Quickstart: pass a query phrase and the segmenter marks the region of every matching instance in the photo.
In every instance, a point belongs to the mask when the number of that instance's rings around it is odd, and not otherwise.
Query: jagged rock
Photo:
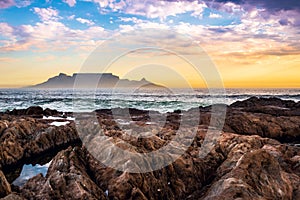
[[[2,200],[25,200],[25,199],[16,194],[13,193],[3,198],[0,199]]]
[[[5,176],[1,170],[0,171],[0,198],[3,197],[4,197],[11,193],[11,187],[9,183],[7,181]]]
[[[203,140],[204,130],[197,134],[191,148],[173,163],[164,168],[152,172],[135,174],[133,173],[122,172],[106,167],[98,161],[84,148],[70,148],[59,153],[54,159],[45,178],[39,175],[31,179],[27,183],[21,190],[21,194],[27,198],[34,196],[34,199],[46,199],[57,198],[60,194],[63,199],[80,198],[73,193],[70,193],[71,190],[82,195],[92,195],[88,198],[131,199],[234,199],[238,198],[247,199],[296,199],[299,195],[299,189],[300,177],[294,172],[296,163],[290,162],[300,156],[300,152],[298,148],[288,147],[274,140],[262,138],[258,136],[244,136],[228,133],[223,133],[216,144],[208,155],[203,158],[199,158],[199,146],[197,149],[197,140]],[[78,185],[74,188],[74,182]],[[145,145],[145,143],[139,145]]]
[[[0,128],[2,131],[0,134],[0,140],[1,144],[0,149],[0,168],[7,174],[7,178],[10,182],[14,180],[19,174],[19,170],[17,170],[22,163],[29,162],[35,162],[36,158],[43,157],[47,154],[55,154],[63,148],[72,144],[79,144],[80,140],[75,129],[73,125],[55,127],[32,118],[21,118],[19,119],[17,118],[9,122],[7,121],[0,121]]]
[[[30,199],[300,199],[300,148],[283,142],[295,143],[300,141],[300,116],[296,114],[300,103],[284,101],[275,98],[269,99],[252,98],[229,106],[222,134],[215,136],[216,141],[204,143],[210,121],[211,107],[203,107],[192,109],[186,112],[178,111],[171,113],[162,114],[134,109],[98,110],[94,113],[81,113],[82,120],[80,125],[75,128],[73,122],[67,125],[58,127],[48,125],[51,120],[33,119],[30,115],[26,116],[23,111],[13,111],[23,117],[6,114],[0,117],[0,167],[4,172],[7,179],[11,166],[24,163],[38,156],[42,156],[46,153],[61,151],[53,158],[46,177],[38,175],[30,179],[23,187],[12,189],[15,193],[5,198],[12,197]],[[169,144],[180,147],[180,143],[184,144],[192,133],[196,134],[189,148],[178,159],[164,167],[145,173],[132,173],[119,171],[103,164],[96,159],[101,154],[106,160],[125,165],[124,169],[131,167],[138,170],[144,165],[151,166],[152,161],[158,162],[164,162],[164,156],[159,154],[151,160],[146,160],[144,154],[144,163],[136,163],[128,157],[128,152],[141,153],[153,152]],[[66,147],[79,139],[78,133],[85,147]],[[177,134],[180,129],[182,134],[179,141],[172,141]],[[124,149],[122,153],[116,152],[111,145]],[[188,118],[186,124],[181,124],[182,118]],[[172,153],[176,155],[178,148],[174,148]],[[200,111],[200,120],[195,113]],[[156,119],[155,123],[151,123],[150,119]],[[98,135],[100,127],[103,135]],[[112,143],[102,143],[107,139]],[[90,120],[88,116],[93,116],[94,120]],[[51,110],[48,115],[54,115]],[[37,114],[34,110],[33,116]]]
[[[291,108],[295,106],[297,104],[293,101],[289,100],[282,100],[278,98],[274,97],[268,98],[264,98],[252,97],[248,99],[243,101],[238,101],[230,105],[232,107],[251,108],[257,107],[260,106],[270,106],[282,108]]]
[[[82,151],[79,151],[79,148],[75,148],[69,147],[68,149],[59,153],[54,159],[51,164],[46,177],[44,177],[40,174],[31,179],[26,183],[22,189],[22,196],[28,199],[41,199],[45,200],[60,199],[107,199],[106,195],[98,186],[93,180],[90,174],[86,159]]]
[[[292,184],[285,172],[281,168],[277,160],[267,152],[264,150],[255,150],[255,151],[244,154],[238,161],[231,171],[225,175],[220,179],[213,184],[209,190],[208,194],[203,199],[207,200],[212,199],[234,199],[238,198],[243,199],[292,199],[294,189]]]
[[[259,135],[263,137],[273,138],[283,142],[295,142],[300,141],[300,116],[293,116],[289,117],[285,116],[278,116],[278,117],[266,114],[256,113],[250,113],[233,111],[230,113],[228,113],[225,124],[224,129],[225,131],[232,132],[240,134],[253,135]]]

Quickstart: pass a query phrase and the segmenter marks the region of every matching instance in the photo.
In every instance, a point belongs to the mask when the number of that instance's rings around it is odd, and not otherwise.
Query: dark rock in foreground
[[[61,150],[73,144],[80,144],[81,142],[74,127],[69,125],[56,127],[57,126],[51,126],[44,121],[25,117],[18,117],[11,120],[0,120],[0,140],[1,144],[0,149],[0,167],[6,175],[8,180],[12,181],[19,176],[19,170],[16,170],[25,163],[36,163],[36,161],[40,156],[40,160],[45,159],[47,155],[52,156]]]
[[[261,98],[253,97],[249,99],[241,102],[236,102],[231,105],[227,109],[227,114],[225,124],[223,130],[227,132],[230,132],[247,135],[259,135],[263,137],[273,138],[281,142],[296,143],[300,143],[300,104],[289,100],[283,100],[276,98]]]
[[[5,176],[1,170],[0,171],[0,198],[3,197],[4,197],[11,193],[11,187],[9,183],[7,181]]]
[[[37,118],[31,118],[40,115],[45,115],[45,111],[34,107],[20,111],[16,110],[11,113],[2,114],[0,122],[0,169],[5,173],[0,175],[0,197],[7,199],[223,199],[300,199],[300,148],[284,142],[296,144],[300,141],[300,126],[299,103],[274,98],[270,99],[251,98],[242,102],[237,102],[227,107],[226,119],[222,133],[212,141],[205,141],[210,134],[209,127],[211,112],[211,107],[192,109],[186,112],[177,111],[163,115],[157,112],[145,111],[131,109],[97,110],[94,114],[82,113],[80,126],[76,126],[71,120],[69,124],[62,126],[51,126],[51,120]],[[158,154],[153,160],[144,158],[144,163],[137,163],[129,157],[129,152],[143,155],[157,150],[171,143],[175,148],[173,154],[177,153],[192,133],[195,133],[187,150],[174,162],[162,168],[144,173],[130,173],[114,169],[100,162],[95,158],[101,158],[124,166],[125,171],[128,167],[138,170],[144,166],[153,166],[153,161],[164,162],[165,156]],[[18,167],[25,163],[36,163],[43,162],[42,157],[50,157],[52,161],[46,176],[38,175],[32,178],[22,187],[9,185],[18,174]],[[178,140],[174,141],[174,137],[181,131],[184,135]],[[114,150],[114,145],[126,152],[121,154]],[[180,123],[183,118],[189,118],[185,124]],[[200,112],[200,121],[194,112]],[[79,140],[79,135],[83,142],[83,147]],[[104,141],[111,141],[110,145]],[[99,136],[100,126],[102,131]],[[83,136],[80,130],[84,130]],[[61,114],[57,111],[55,115]],[[203,153],[208,150],[207,154]]]

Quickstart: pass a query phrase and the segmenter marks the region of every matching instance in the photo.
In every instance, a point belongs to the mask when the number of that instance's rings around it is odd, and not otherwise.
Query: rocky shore
[[[54,110],[31,107],[27,109],[8,111],[0,114],[0,198],[8,200],[29,199],[139,199],[249,199],[300,199],[300,103],[273,98],[266,99],[253,97],[244,101],[234,103],[226,107],[227,111],[222,131],[205,156],[201,156],[205,140],[211,129],[211,106],[195,108],[188,111],[175,111],[171,113],[162,114],[154,112],[131,109],[98,110],[92,113],[81,113],[82,118],[80,126],[72,119],[78,115],[74,113],[64,113]],[[102,146],[96,141],[108,140],[126,152],[139,153],[145,153],[152,152],[171,144],[179,149],[180,145],[175,143],[179,141],[185,143],[190,133],[194,135],[188,149],[173,162],[162,168],[143,173],[133,173],[115,169],[102,163],[92,150],[103,149],[109,150],[109,154],[103,153],[107,160],[113,159],[115,163],[136,169],[141,168],[142,164],[138,165],[125,154],[118,155],[111,146]],[[23,186],[17,186],[12,183],[20,174],[24,164],[44,164],[52,160],[46,176],[39,174],[31,178]],[[183,136],[180,140],[173,142],[179,131],[183,131]],[[182,126],[182,117],[188,117],[187,123]],[[96,133],[100,127],[103,134],[100,138]],[[152,166],[149,160],[145,159],[143,165]],[[152,159],[163,162],[162,158],[158,156]],[[82,130],[90,133],[82,136]],[[220,122],[216,121],[217,126],[223,122],[220,117]],[[93,121],[88,117],[94,116]],[[129,113],[130,118],[124,116]],[[156,119],[154,124],[151,119]]]

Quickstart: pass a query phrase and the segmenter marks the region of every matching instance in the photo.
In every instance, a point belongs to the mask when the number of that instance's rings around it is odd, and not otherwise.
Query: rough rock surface
[[[41,174],[31,178],[25,185],[21,187],[5,184],[10,190],[3,195],[7,199],[223,199],[300,199],[300,148],[295,144],[299,143],[300,127],[299,102],[285,101],[276,98],[266,99],[251,98],[242,102],[237,102],[227,107],[226,121],[222,133],[210,141],[205,141],[209,135],[208,128],[210,121],[210,107],[202,107],[184,112],[178,111],[164,115],[154,112],[131,109],[98,110],[94,113],[83,113],[79,116],[83,119],[76,128],[72,122],[64,126],[49,126],[51,121],[35,117],[45,115],[45,111],[38,108],[26,109],[12,113],[7,112],[1,116],[0,125],[0,168],[4,173],[3,177],[11,183],[14,178],[9,175],[15,169],[10,167],[20,164],[31,162],[36,158],[49,152],[56,152],[51,156],[52,162],[45,177]],[[177,154],[184,143],[188,143],[189,148],[173,162],[162,168],[144,173],[132,173],[120,171],[104,165],[108,161],[121,165],[125,169],[140,169],[144,166],[156,167],[153,162],[165,162],[165,156],[159,154],[151,160],[144,157],[143,163],[135,163],[135,159],[129,159],[129,153],[145,155],[170,144],[174,146],[172,156]],[[122,153],[115,150],[113,145],[123,149]],[[84,145],[78,143],[79,135]],[[189,118],[182,124],[182,118]],[[200,111],[200,118],[195,114]],[[179,133],[179,140],[174,140]],[[95,158],[102,159],[102,163]],[[91,121],[90,116],[95,117]],[[0,182],[2,188],[4,182]],[[71,146],[65,145],[78,144]]]
[[[4,197],[11,193],[11,187],[9,183],[7,181],[5,176],[1,170],[0,171],[0,198],[3,197]]]
[[[227,113],[225,123],[223,130],[227,132],[231,132],[246,135],[259,135],[265,137],[276,139],[282,142],[288,142],[292,143],[296,142],[300,142],[300,104],[295,102],[291,101],[282,100],[277,98],[261,98],[254,97],[241,102],[238,101],[227,107]],[[209,120],[203,121],[203,119],[209,119],[210,113],[202,111],[207,109],[200,108],[201,111],[202,123],[208,125]]]
[[[40,120],[29,117],[20,117],[2,116],[2,120],[0,120],[0,167],[7,176],[7,178],[11,183],[18,175],[20,173],[11,169],[18,169],[22,164],[30,162],[35,163],[39,157],[44,158],[49,154],[51,156],[55,155],[58,151],[72,144],[80,143],[77,133],[73,125],[59,126],[50,126],[47,120]]]
[[[60,197],[67,199],[103,199],[107,198],[112,199],[234,199],[238,198],[245,199],[298,199],[300,190],[299,168],[299,149],[281,144],[275,140],[265,139],[258,136],[242,136],[224,132],[221,137],[210,153],[204,158],[199,158],[199,148],[191,148],[182,156],[173,163],[162,169],[151,172],[138,174],[122,172],[106,167],[101,164],[83,148],[69,148],[59,153],[53,160],[46,177],[39,175],[29,180],[20,192],[24,198],[43,199],[56,199]],[[197,139],[201,141],[203,132],[199,132],[193,144],[196,147]]]
[[[62,112],[58,112],[57,110],[54,110],[47,108],[44,110],[42,107],[38,106],[33,106],[26,109],[15,109],[11,111],[7,111],[4,113],[11,115],[20,116],[25,115],[37,118],[42,118],[44,114],[44,116],[53,116],[62,115]]]

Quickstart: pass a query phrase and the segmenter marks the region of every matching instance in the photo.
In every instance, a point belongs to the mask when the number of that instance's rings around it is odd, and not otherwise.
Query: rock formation
[[[164,115],[156,112],[128,109],[98,110],[93,113],[81,113],[82,120],[80,126],[72,121],[63,126],[56,126],[50,125],[53,120],[36,117],[47,113],[59,116],[63,114],[55,111],[32,108],[2,113],[0,123],[0,198],[9,199],[223,199],[300,199],[300,150],[299,145],[300,126],[299,103],[274,98],[270,99],[251,98],[242,102],[237,102],[227,107],[227,114],[223,131],[213,144],[206,156],[199,156],[205,147],[204,142],[208,134],[211,111],[211,107],[202,107],[186,111],[178,111]],[[144,173],[133,173],[120,171],[105,165],[97,159],[97,154],[91,150],[104,149],[112,149],[109,155],[103,152],[107,159],[116,158],[114,162],[136,169],[140,168],[144,165],[151,166],[152,160],[145,159],[143,163],[136,164],[133,160],[129,160],[126,154],[119,156],[113,152],[112,146],[101,146],[104,140],[108,140],[126,152],[143,153],[153,152],[171,143],[176,147],[182,147],[173,139],[180,130],[185,133],[179,141],[185,144],[190,134],[195,133],[187,150],[175,161],[162,168]],[[41,174],[33,177],[22,187],[15,186],[11,183],[19,173],[18,168],[26,163],[37,163],[44,162],[41,156],[52,160],[51,164],[45,177]],[[189,116],[188,124],[182,124],[180,119]],[[196,118],[195,111],[200,112],[200,120]],[[86,135],[81,135],[80,128],[85,130]],[[163,157],[157,157],[153,160],[163,161]],[[103,135],[98,135],[100,127]],[[196,127],[191,125],[198,120]],[[69,121],[63,117],[60,121]],[[94,116],[93,121],[88,116]],[[79,136],[83,142],[83,146],[80,142]],[[151,119],[158,120],[151,123]]]

